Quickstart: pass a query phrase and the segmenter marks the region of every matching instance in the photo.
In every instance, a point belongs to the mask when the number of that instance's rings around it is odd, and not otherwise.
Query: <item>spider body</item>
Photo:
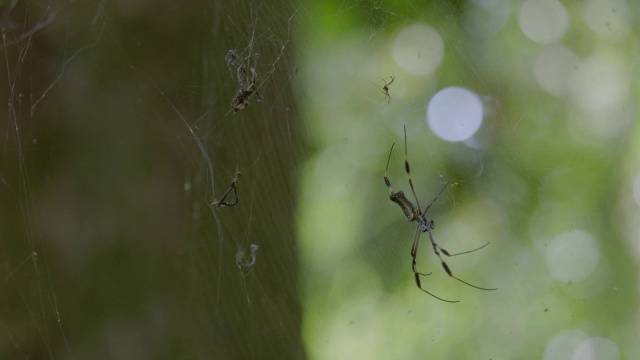
[[[407,159],[406,128],[405,126],[405,170],[407,174],[411,190],[416,201],[415,205],[407,198],[402,190],[394,192],[388,179],[387,174],[389,164],[394,145],[391,148],[384,177],[384,181],[390,192],[389,198],[393,202],[399,205],[408,221],[411,222],[416,221],[417,224],[411,251],[412,263],[412,269],[416,284],[420,290],[442,301],[454,303],[459,301],[446,300],[435,295],[422,288],[420,277],[430,275],[431,273],[426,274],[416,271],[416,260],[418,247],[421,233],[427,232],[434,252],[441,262],[442,267],[449,276],[465,284],[478,289],[485,290],[498,290],[494,288],[484,288],[473,285],[455,276],[442,258],[440,252],[446,256],[450,257],[468,253],[484,248],[488,243],[478,248],[468,251],[452,254],[439,246],[433,239],[432,231],[434,228],[434,221],[427,218],[426,213],[444,191],[451,181],[448,181],[434,199],[429,203],[424,211],[422,211],[412,183],[409,163]]]
[[[391,97],[389,93],[389,89],[390,85],[394,82],[395,78],[394,76],[388,76],[390,77],[383,79],[384,78],[380,78],[383,82],[384,80],[384,84],[382,88],[383,92],[384,93],[386,98],[388,98],[388,104],[390,103]],[[388,84],[386,79],[390,79],[388,78],[392,79],[388,82]]]
[[[258,93],[256,85],[257,73],[254,67],[248,67],[247,65],[249,60],[253,57],[257,57],[257,54],[250,55],[246,57],[240,57],[235,50],[231,49],[224,58],[229,67],[235,67],[236,69],[239,88],[234,98],[233,97],[231,106],[234,112],[237,112],[249,106],[250,104],[250,97],[255,93],[258,101],[262,101],[262,96]],[[247,71],[247,66],[251,75],[250,77]]]
[[[255,83],[257,78],[257,74],[254,68],[250,68],[251,75],[252,73],[251,82],[245,87],[243,87],[244,82],[240,74],[243,73],[245,79],[249,78],[243,68],[241,66],[238,70],[238,77],[241,81],[240,82],[240,88],[235,96],[232,101],[232,107],[235,113],[249,106],[250,104],[249,98],[255,93],[259,102],[263,99],[258,92]]]
[[[421,232],[427,232],[429,228],[434,230],[434,224],[433,220],[428,219],[425,214],[421,213],[417,207],[407,199],[403,191],[401,190],[395,192],[392,191],[389,197],[391,201],[399,205],[404,213],[407,220],[409,222],[417,221],[417,225]],[[390,187],[390,184],[387,185]]]

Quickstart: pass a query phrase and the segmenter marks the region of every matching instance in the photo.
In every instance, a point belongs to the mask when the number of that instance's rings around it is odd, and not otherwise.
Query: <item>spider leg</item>
[[[243,65],[239,65],[237,69],[237,76],[239,85],[241,89],[244,89],[244,80],[247,79],[248,76],[245,70]]]
[[[384,83],[383,88],[388,88],[394,82],[395,78],[394,76],[390,76],[386,78],[382,78],[378,77],[378,79],[382,80]],[[387,79],[389,79],[390,77],[391,81],[387,83]]]
[[[421,233],[419,228],[417,225],[416,230],[416,232],[414,236],[413,242],[411,250],[411,255],[413,259],[413,269],[415,273],[415,267],[416,263],[415,260],[417,256],[418,245],[419,243],[420,233]]]
[[[253,87],[254,91],[257,97],[257,101],[262,101],[263,99],[263,98],[259,93],[257,90],[257,89],[254,85]]]
[[[393,143],[389,154],[387,165],[385,169],[384,179],[385,183],[389,189],[391,194],[393,194],[393,190],[392,190],[390,182],[387,175],[388,168],[390,161],[390,159],[395,143]]]
[[[443,248],[441,247],[436,243],[436,245],[441,252],[445,255],[451,257],[455,256],[469,253],[474,252],[483,248],[487,246],[491,242],[487,242],[487,243],[475,249],[467,251],[451,254]]]
[[[410,186],[416,202],[419,214],[423,214],[422,213],[419,203],[412,181],[410,172],[410,168],[408,160],[407,151],[406,129],[406,124],[404,127],[405,143],[405,168],[409,181]]]
[[[256,94],[258,98],[258,101],[260,101],[263,99],[261,95],[259,94],[255,85],[255,83],[257,79],[257,73],[254,68],[250,68],[252,75],[251,87]]]
[[[444,186],[442,189],[434,199],[429,203],[424,212],[425,213],[429,210],[432,205],[437,201],[439,197],[444,191],[450,183],[450,179]]]
[[[381,89],[386,98],[388,98],[388,100],[387,104],[389,104],[391,99],[391,97],[389,93],[389,87],[393,82],[396,79],[392,76],[390,76],[386,78],[377,78],[384,82],[384,84]],[[387,79],[388,79],[391,78],[391,81],[387,83]]]
[[[431,229],[430,227],[427,227],[428,234],[434,251],[440,260],[442,266],[449,276],[469,286],[482,290],[497,290],[497,288],[485,288],[474,285],[467,282],[453,275],[451,271],[448,266],[439,253],[438,249],[441,249],[433,239]],[[487,245],[485,245],[477,249],[471,250],[472,251],[478,250]],[[450,256],[459,255],[458,253],[453,255],[447,255]],[[469,251],[463,253],[471,252]],[[446,255],[449,253],[445,253]]]
[[[420,233],[419,227],[416,227],[416,234],[414,235],[414,239],[412,248],[411,252],[412,260],[412,268],[415,278],[416,284],[419,289],[435,298],[445,302],[456,303],[460,301],[447,300],[439,297],[433,294],[422,288],[420,278],[421,275],[425,276],[431,274],[431,273],[426,274],[420,273],[416,270],[416,261],[418,245],[421,231]]]

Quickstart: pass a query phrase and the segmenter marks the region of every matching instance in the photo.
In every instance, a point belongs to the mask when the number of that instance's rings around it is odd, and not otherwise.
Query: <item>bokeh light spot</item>
[[[585,23],[596,33],[602,38],[617,39],[627,36],[633,25],[633,12],[626,0],[590,0],[583,2],[583,15]]]
[[[595,238],[590,234],[582,230],[574,230],[558,234],[551,242],[547,250],[547,263],[549,271],[556,280],[563,282],[573,281],[574,282],[582,280],[589,276],[594,270],[598,261],[599,255],[599,249]]]
[[[580,59],[568,48],[563,45],[547,47],[539,56],[535,65],[535,77],[539,85],[546,91],[557,96],[565,95],[568,90],[568,82],[572,73],[578,71]]]
[[[591,112],[602,111],[615,106],[621,102],[629,93],[629,79],[625,75],[624,69],[620,66],[621,60],[612,54],[608,56],[596,56],[586,59],[582,64],[581,71],[571,73],[573,74],[571,82],[572,87],[571,96],[574,103],[582,109]]]
[[[431,27],[423,24],[414,24],[403,29],[395,38],[392,49],[392,55],[395,62],[407,72],[414,75],[426,75],[434,71],[441,63],[444,55],[444,48],[442,39],[439,33]]]
[[[570,359],[576,349],[587,337],[587,335],[580,331],[576,330],[566,330],[555,335],[547,344],[544,354],[544,360],[563,360]]]
[[[560,41],[565,34],[568,28],[569,24],[567,11],[561,3],[555,0],[526,0],[520,9],[518,19],[520,27],[524,34],[531,40],[541,44],[550,44]]]
[[[507,0],[471,0],[462,18],[462,25],[465,31],[472,36],[483,37],[493,36],[503,29],[510,17],[513,5],[511,1]]]
[[[428,106],[427,113],[427,120],[430,127],[435,134],[444,140],[452,142],[463,141],[473,136],[481,126],[483,117],[483,106],[478,96],[470,90],[459,87],[450,87],[441,90],[432,98]]]
[[[576,349],[572,357],[573,360],[616,360],[620,358],[620,353],[618,347],[611,341],[607,339],[599,337],[593,337],[583,341]]]

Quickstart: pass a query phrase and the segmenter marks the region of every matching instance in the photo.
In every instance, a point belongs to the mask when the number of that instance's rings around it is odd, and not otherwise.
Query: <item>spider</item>
[[[254,67],[249,68],[251,75],[251,80],[249,83],[249,76],[246,70],[247,64],[251,58],[257,59],[258,54],[253,54],[246,57],[240,57],[234,49],[230,49],[225,57],[225,61],[229,67],[235,67],[237,72],[237,76],[239,87],[239,89],[232,101],[232,109],[237,112],[249,106],[250,104],[249,97],[255,93],[259,102],[263,99],[258,92],[255,84],[257,77],[257,73]],[[247,86],[244,85],[248,82]]]
[[[243,85],[244,81],[241,81],[244,77],[245,81],[248,77],[245,70],[243,65],[238,68],[238,76],[240,83],[240,88],[235,96],[232,101],[232,107],[235,113],[251,105],[249,99],[251,95],[255,93],[259,101],[263,100],[261,96],[258,92],[255,84],[257,77],[257,73],[254,68],[249,68],[252,75],[251,81],[246,88]],[[242,72],[244,75],[243,77],[239,74]]]
[[[384,92],[386,98],[388,98],[388,104],[390,103],[390,99],[391,99],[389,92],[389,86],[394,82],[395,78],[394,76],[390,76],[387,78],[380,78],[384,83],[383,88],[382,86],[383,94]],[[387,79],[390,78],[391,80],[388,84],[386,80]]]
[[[236,205],[239,201],[236,187],[235,183],[242,175],[240,171],[236,171],[235,175],[231,182],[231,185],[219,200],[214,200],[212,204],[217,208],[224,206],[232,207]],[[233,189],[235,200],[232,202],[226,202],[225,200]]]
[[[451,254],[436,243],[433,238],[432,231],[434,228],[434,221],[427,218],[426,213],[448,186],[450,182],[449,180],[435,198],[429,203],[424,211],[422,211],[412,183],[410,172],[410,167],[407,158],[406,126],[404,127],[405,139],[405,168],[409,181],[410,186],[416,202],[416,206],[407,198],[402,190],[395,192],[391,189],[391,184],[387,176],[388,167],[393,149],[395,144],[392,145],[385,171],[384,180],[390,192],[390,200],[399,205],[409,222],[416,221],[417,225],[411,250],[412,264],[412,270],[414,274],[416,284],[420,290],[442,301],[453,303],[460,302],[458,301],[446,300],[435,295],[422,288],[421,284],[420,277],[429,275],[432,273],[421,273],[416,270],[416,259],[420,236],[422,232],[427,232],[434,252],[438,257],[443,268],[449,276],[469,286],[482,290],[497,290],[497,288],[485,288],[473,285],[453,275],[449,267],[443,259],[439,252],[449,257],[470,253],[481,249],[488,245],[489,242],[478,248],[463,252]]]

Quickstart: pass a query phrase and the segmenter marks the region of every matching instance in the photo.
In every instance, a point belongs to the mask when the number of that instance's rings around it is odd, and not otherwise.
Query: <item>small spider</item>
[[[234,49],[230,49],[225,57],[225,61],[229,67],[236,67],[237,78],[239,89],[232,101],[232,109],[237,112],[249,106],[250,104],[249,98],[255,93],[259,101],[263,100],[260,94],[259,94],[255,85],[257,78],[257,73],[254,67],[249,67],[249,71],[251,74],[251,78],[249,81],[249,75],[246,70],[248,66],[246,65],[252,57],[254,62],[255,62],[259,54],[253,54],[246,57],[240,57]]]
[[[240,171],[236,171],[235,175],[231,182],[231,185],[219,200],[214,200],[212,204],[217,208],[225,206],[230,207],[236,206],[239,200],[235,183],[242,175]],[[225,200],[233,189],[235,200],[232,202],[226,202]]]
[[[410,222],[416,221],[417,225],[412,247],[411,251],[412,263],[412,270],[414,274],[416,284],[420,290],[440,300],[447,302],[455,303],[460,301],[446,300],[435,295],[422,288],[420,280],[420,276],[426,276],[432,273],[423,274],[416,270],[416,259],[420,236],[424,232],[428,233],[434,253],[438,256],[444,269],[449,276],[465,284],[478,289],[485,290],[498,290],[495,288],[484,288],[473,285],[453,275],[450,269],[441,256],[440,252],[449,257],[465,254],[479,250],[488,245],[488,243],[478,248],[468,251],[452,254],[439,246],[434,240],[432,234],[434,227],[434,221],[427,218],[426,213],[444,191],[450,182],[449,180],[435,198],[429,203],[424,211],[422,211],[412,183],[410,172],[410,167],[407,158],[406,125],[404,129],[405,135],[405,168],[409,181],[410,187],[414,196],[417,205],[414,205],[404,194],[402,190],[395,192],[392,189],[387,173],[391,155],[395,144],[392,145],[385,171],[384,180],[390,192],[390,200],[399,205],[405,215],[406,219]]]
[[[387,78],[380,78],[384,83],[383,88],[382,86],[383,94],[384,92],[386,98],[388,98],[388,104],[390,103],[390,99],[391,99],[389,92],[389,86],[394,82],[395,78],[394,76],[390,76]],[[391,81],[387,83],[387,80],[385,79],[389,79],[390,77]]]
[[[249,68],[252,75],[251,81],[245,88],[243,85],[244,81],[243,81],[239,74],[238,77],[240,80],[240,88],[235,96],[232,101],[232,107],[235,113],[249,106],[250,104],[249,97],[255,93],[259,102],[263,99],[258,92],[255,83],[257,78],[257,74],[254,68]],[[242,66],[238,68],[238,73],[242,72],[245,74],[244,78],[247,79],[246,72]]]

